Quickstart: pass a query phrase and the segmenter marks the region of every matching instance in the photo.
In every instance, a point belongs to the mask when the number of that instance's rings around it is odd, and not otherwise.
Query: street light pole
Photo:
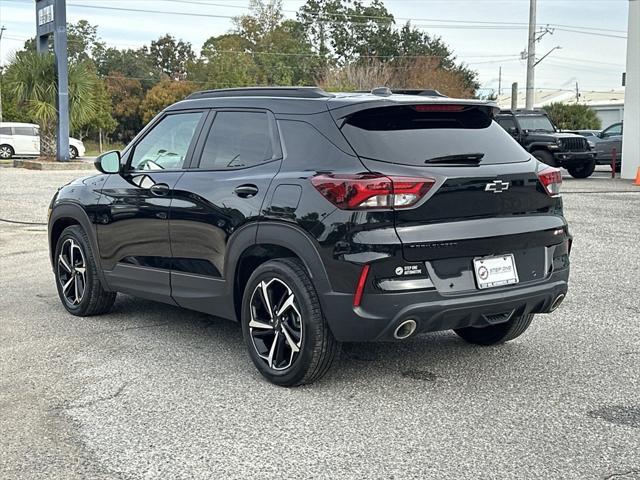
[[[530,0],[529,25],[528,36],[527,59],[526,93],[525,109],[529,110],[533,109],[534,99],[534,86],[535,80],[534,76],[535,66],[535,53],[536,31],[536,6],[537,0]]]

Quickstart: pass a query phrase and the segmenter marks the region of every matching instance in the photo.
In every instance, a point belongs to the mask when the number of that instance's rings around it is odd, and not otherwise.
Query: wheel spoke
[[[270,301],[266,282],[262,281],[260,285],[260,292],[264,307],[265,307],[272,320],[273,320],[273,310],[271,305],[271,301]]]
[[[61,253],[59,256],[59,262],[68,273],[71,273],[72,271],[71,267],[68,263],[67,261]]]
[[[282,305],[276,313],[277,316],[281,316],[286,310],[292,307],[295,299],[294,293],[290,293],[289,295]]]
[[[74,277],[71,277],[63,286],[63,291],[65,294],[72,283],[73,283]]]
[[[78,282],[78,278],[76,275],[74,278],[74,286],[75,298],[74,303],[79,303],[80,301],[79,286]]]
[[[273,330],[273,325],[252,319],[249,324],[249,327],[252,328],[262,329],[269,330]]]
[[[278,342],[279,336],[279,332],[276,331],[269,353],[268,360],[268,364],[270,368],[273,368],[273,362],[274,356]]]
[[[74,243],[72,239],[70,239],[69,254],[70,258],[70,262],[71,266],[74,266],[74,254],[73,252],[75,244]]]
[[[282,327],[282,331],[292,351],[295,353],[299,352],[300,348],[299,347],[295,342],[291,335],[287,326],[283,324]]]

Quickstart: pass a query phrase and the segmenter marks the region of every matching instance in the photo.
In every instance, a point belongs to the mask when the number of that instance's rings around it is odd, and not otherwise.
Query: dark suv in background
[[[372,94],[330,94],[316,88],[216,89],[197,93],[161,112],[122,152],[106,152],[95,162],[100,174],[75,181],[59,190],[52,201],[49,222],[50,253],[60,299],[70,313],[82,316],[108,312],[118,291],[239,321],[251,359],[262,374],[273,383],[290,386],[314,381],[328,370],[343,341],[404,340],[419,332],[453,329],[464,341],[484,345],[498,344],[522,335],[536,314],[552,312],[567,293],[571,239],[562,211],[559,171],[535,160],[492,120],[498,108],[492,103],[434,96],[398,95],[384,89]]]
[[[502,110],[496,117],[496,121],[524,148],[539,160],[550,166],[566,168],[571,176],[575,178],[587,178],[594,172],[596,164],[596,153],[591,150],[587,140],[583,136],[570,133],[560,133],[545,112],[536,110]]]

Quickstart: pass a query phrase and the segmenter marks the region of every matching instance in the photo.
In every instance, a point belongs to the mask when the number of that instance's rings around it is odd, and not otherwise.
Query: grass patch
[[[84,156],[96,156],[100,154],[99,145],[98,141],[90,140],[85,140],[84,143],[86,152]],[[121,143],[117,142],[112,143],[104,141],[103,144],[102,153],[112,150],[118,150],[122,151],[124,149],[125,145]]]

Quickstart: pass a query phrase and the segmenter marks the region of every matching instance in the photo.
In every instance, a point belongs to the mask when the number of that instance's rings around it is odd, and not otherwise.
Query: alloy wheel
[[[289,286],[277,277],[260,282],[253,291],[250,302],[250,316],[249,331],[255,351],[268,367],[274,370],[285,370],[291,366],[301,351],[303,328],[302,317],[294,294]]]
[[[84,296],[86,285],[86,264],[83,252],[79,244],[73,238],[67,238],[62,245],[57,261],[58,278],[61,286],[63,295],[68,305],[73,306],[80,304]]]
[[[1,147],[0,148],[0,158],[4,159],[8,159],[12,157],[12,152],[10,148],[11,147],[5,146]]]

